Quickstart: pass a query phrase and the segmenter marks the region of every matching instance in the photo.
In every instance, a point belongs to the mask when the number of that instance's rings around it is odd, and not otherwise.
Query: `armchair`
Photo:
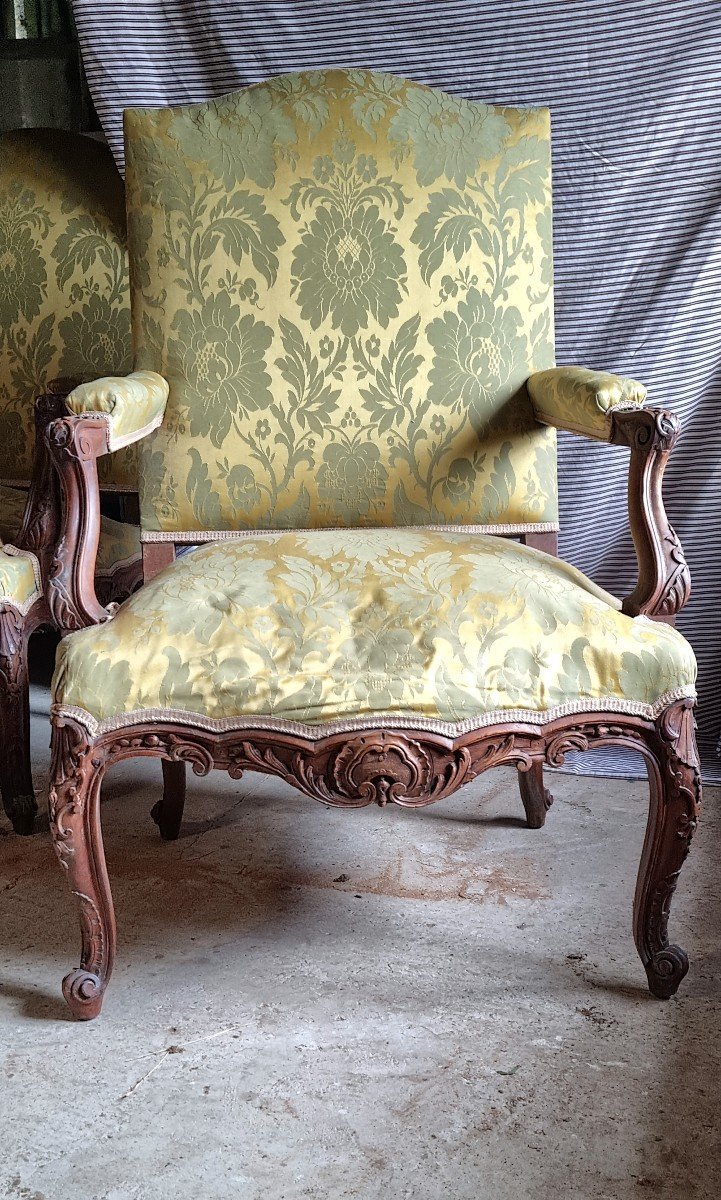
[[[34,398],[48,391],[52,381],[70,380],[91,379],[109,370],[127,371],[131,363],[130,313],[123,185],[108,148],[86,137],[56,130],[26,130],[0,134],[0,540],[17,543],[23,522],[33,462]],[[106,603],[126,597],[140,581],[141,557],[138,526],[105,518],[97,563],[98,588]],[[137,466],[134,449],[123,450],[100,464],[103,491],[137,496]]]
[[[326,804],[420,806],[445,798],[491,765],[516,764],[529,826],[542,826],[551,798],[543,784],[543,764],[559,765],[567,751],[612,744],[637,748],[647,761],[651,799],[634,905],[634,937],[654,996],[674,994],[689,964],[667,935],[669,904],[696,822],[701,790],[693,722],[695,666],[692,650],[669,622],[688,595],[688,571],[663,509],[660,480],[678,425],[662,410],[645,409],[641,384],[576,368],[554,368],[549,120],[547,111],[491,108],[371,71],[337,70],[285,76],[197,106],[125,112],[135,369],[129,382],[101,380],[68,398],[75,415],[53,422],[48,436],[65,494],[63,549],[50,587],[85,625],[61,642],[53,685],[53,759],[50,806],[54,844],[80,908],[81,965],[64,979],[65,999],[80,1019],[97,1016],[113,965],[116,927],[99,822],[100,781],[113,763],[130,756],[160,756],[175,780],[155,814],[166,837],[176,835],[182,814],[184,767],[272,773]],[[555,425],[631,447],[630,516],[640,564],[638,587],[623,604],[553,555],[558,524]],[[162,424],[140,443],[140,503],[146,584],[115,612],[103,612],[93,591],[93,557],[97,540],[97,464],[112,448],[111,406],[121,408],[140,437],[164,403],[163,379],[169,386]],[[173,561],[181,545],[199,547]]]

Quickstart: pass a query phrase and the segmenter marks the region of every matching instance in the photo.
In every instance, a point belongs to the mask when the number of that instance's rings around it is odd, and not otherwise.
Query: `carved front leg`
[[[100,788],[104,767],[104,756],[95,756],[84,729],[67,720],[53,728],[53,758],[49,799],[51,832],[60,864],[67,871],[70,887],[78,902],[81,928],[81,965],[67,975],[63,982],[63,993],[74,1016],[83,1020],[93,1019],[100,1013],[104,993],[114,962],[116,937],[113,904],[107,873],[99,817]]]
[[[674,995],[688,968],[688,958],[683,950],[669,942],[667,930],[671,902],[697,821],[701,798],[701,780],[694,731],[692,700],[682,700],[665,710],[657,722],[658,740],[652,756],[647,759],[650,788],[650,808],[634,903],[634,937],[638,951],[646,969],[650,990],[657,998],[666,999]]]
[[[33,832],[37,809],[33,786],[30,755],[30,730],[27,659],[28,634],[24,617],[17,609],[7,606],[0,610],[0,726],[3,744],[0,748],[0,790],[5,811],[17,834],[29,834]]]
[[[553,797],[550,791],[544,786],[543,771],[543,762],[534,760],[529,767],[522,765],[518,767],[518,774],[521,796],[526,814],[528,827],[532,829],[540,828],[544,825],[547,813],[553,802]]]

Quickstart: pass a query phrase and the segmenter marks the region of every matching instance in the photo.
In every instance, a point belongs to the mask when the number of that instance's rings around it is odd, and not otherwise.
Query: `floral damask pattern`
[[[466,412],[472,426],[481,436],[492,418],[506,403],[527,377],[524,362],[523,318],[518,310],[512,307],[494,306],[488,298],[471,287],[465,299],[459,301],[457,309],[431,322],[426,333],[434,352],[429,377],[428,399],[442,407],[445,403],[455,410]]]
[[[479,164],[495,159],[511,131],[502,111],[480,103],[472,104],[436,90],[415,88],[406,93],[405,102],[394,114],[389,124],[388,137],[402,147],[407,143],[411,147],[418,183],[428,186],[441,177],[453,181],[460,189],[477,176]]]
[[[62,346],[60,368],[62,375],[72,378],[99,377],[104,375],[108,369],[108,364],[127,363],[128,349],[131,337],[129,307],[118,308],[113,306],[107,296],[92,292],[84,305],[59,322],[58,329]]]
[[[362,155],[355,161],[355,147],[345,139],[338,138],[333,148],[335,158],[318,158],[314,165],[315,182],[309,179],[293,185],[289,202],[292,214],[297,217],[309,205],[313,206],[314,216],[296,248],[291,268],[293,286],[297,291],[301,317],[315,330],[329,316],[332,327],[350,338],[366,327],[372,318],[385,329],[398,312],[403,293],[407,292],[406,269],[402,248],[396,239],[393,226],[381,212],[377,200],[401,217],[405,205],[401,188],[386,181],[378,182],[375,158]]]
[[[11,183],[0,202],[0,337],[22,316],[28,321],[38,316],[44,296],[46,281],[46,267],[42,252],[42,238],[47,235],[50,224],[49,214],[41,208],[33,208],[34,195],[17,180]]]
[[[177,561],[128,600],[110,622],[67,637],[60,646],[54,687],[56,705],[78,707],[100,721],[148,709],[169,708],[213,718],[273,716],[313,723],[383,713],[456,721],[521,708],[542,714],[563,704],[576,709],[597,699],[601,707],[654,705],[670,692],[694,693],[694,654],[679,632],[667,625],[621,614],[618,602],[565,563],[504,539],[440,531],[358,530],[268,533],[202,546]]]
[[[130,316],[122,182],[107,148],[87,139],[57,131],[34,130],[0,134],[0,480],[26,484],[30,476],[34,438],[33,402],[50,381],[62,376],[91,379],[95,376],[129,371],[131,364]],[[100,461],[101,479],[135,490],[137,485],[134,447]]]
[[[285,76],[185,110],[130,110],[126,116],[130,233],[136,308],[136,366],[168,377],[171,390],[166,419],[144,453],[142,519],[148,531],[307,526],[551,522],[557,520],[553,431],[538,425],[523,385],[530,374],[553,363],[550,224],[539,220],[550,208],[548,115],[542,110],[496,109],[366,71],[317,71]]]
[[[192,436],[205,435],[220,449],[234,421],[242,421],[251,412],[271,404],[270,377],[265,369],[265,353],[272,343],[272,331],[267,324],[248,313],[241,316],[241,306],[232,304],[228,293],[222,292],[209,298],[200,310],[176,312],[171,328],[174,337],[169,338],[169,353],[178,364],[188,382],[185,395],[188,412],[188,428]]]

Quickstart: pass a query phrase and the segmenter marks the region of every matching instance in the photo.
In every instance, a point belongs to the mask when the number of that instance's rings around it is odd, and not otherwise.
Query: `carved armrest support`
[[[35,555],[40,565],[43,584],[47,578],[59,530],[59,497],[57,476],[47,449],[46,434],[49,423],[65,414],[65,397],[68,391],[59,380],[57,385],[51,383],[47,392],[36,399],[34,408],[35,436],[33,462],[30,485],[21,526],[14,540],[16,546]]]
[[[644,408],[636,410],[619,410],[612,413],[611,439],[612,444],[627,446],[631,449],[628,484],[629,520],[639,566],[638,582],[633,592],[623,602],[623,612],[631,616],[644,615],[672,620],[689,599],[691,588],[690,575],[680,542],[667,517],[662,496],[662,482],[669,455],[679,436],[680,424],[675,416],[662,409]]]
[[[46,435],[46,443],[58,474],[62,496],[62,515],[60,532],[47,582],[48,602],[53,619],[63,634],[105,621],[112,615],[111,611],[100,604],[96,596],[94,578],[100,530],[100,494],[96,459],[108,452],[106,422],[94,416],[67,416],[50,422]]]

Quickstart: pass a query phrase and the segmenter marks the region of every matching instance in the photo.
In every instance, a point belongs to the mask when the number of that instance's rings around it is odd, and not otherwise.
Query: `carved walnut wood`
[[[50,618],[44,598],[39,598],[24,616],[10,605],[0,603],[0,730],[2,734],[2,751],[0,755],[0,791],[4,809],[15,831],[20,834],[29,834],[33,832],[37,807],[34,794],[30,753],[30,727],[27,646],[31,633]]]
[[[701,785],[694,736],[692,700],[682,700],[669,707],[656,722],[615,714],[583,714],[562,718],[542,728],[519,724],[500,725],[452,739],[426,732],[386,729],[333,734],[316,741],[276,731],[247,730],[216,734],[173,722],[143,724],[101,735],[92,743],[82,726],[68,718],[56,718],[53,734],[53,763],[50,809],[54,844],[80,907],[82,946],[80,967],[65,978],[64,992],[74,1015],[86,1019],[97,1016],[113,964],[115,936],[113,905],[107,877],[98,815],[101,778],[111,764],[129,757],[159,756],[172,765],[189,763],[197,775],[218,767],[238,779],[248,769],[276,776],[323,803],[350,809],[373,803],[417,808],[447,797],[491,766],[513,763],[526,775],[531,816],[540,817],[547,805],[542,789],[542,764],[561,765],[567,752],[611,743],[642,751],[648,765],[651,801],[634,905],[634,937],[653,994],[666,999],[676,991],[689,966],[684,952],[669,943],[667,929],[670,903],[697,819]]]
[[[63,497],[61,534],[56,549],[47,585],[49,607],[56,625],[63,631],[73,631],[107,620],[111,613],[99,602],[95,592],[95,568],[100,530],[100,495],[97,470],[97,458],[107,451],[106,431],[104,423],[91,417],[65,417],[51,423],[47,430],[46,441],[58,471]]]
[[[623,611],[631,616],[642,614],[671,621],[689,599],[691,589],[690,575],[679,540],[668,520],[663,503],[662,482],[669,455],[679,436],[680,426],[678,419],[666,410],[646,408],[612,413],[612,443],[631,447],[628,489],[629,519],[639,566],[639,577],[635,590],[624,600]]]
[[[31,481],[20,531],[14,541],[18,548],[32,552],[40,563],[42,577],[46,578],[54,545],[58,538],[60,501],[57,475],[47,450],[45,434],[50,422],[62,415],[65,410],[64,395],[54,392],[50,392],[37,398],[34,411],[35,429],[34,456]]]

